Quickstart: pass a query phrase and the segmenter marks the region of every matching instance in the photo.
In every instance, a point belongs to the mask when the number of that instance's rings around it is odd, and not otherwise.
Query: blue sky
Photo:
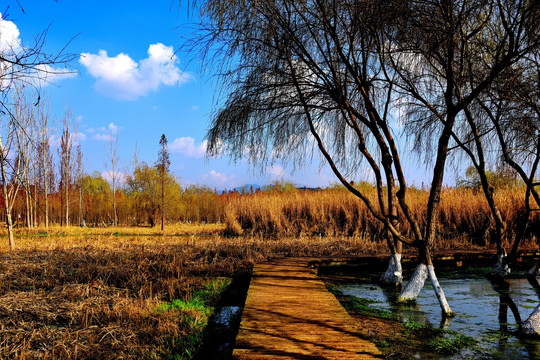
[[[61,126],[62,118],[66,107],[70,108],[78,122],[78,138],[85,156],[85,170],[89,173],[96,171],[105,174],[107,159],[105,148],[108,144],[109,131],[117,131],[119,139],[120,171],[129,173],[136,147],[139,161],[154,163],[157,157],[160,136],[164,133],[168,138],[171,155],[171,169],[184,185],[201,184],[220,189],[231,188],[249,183],[265,184],[273,180],[283,178],[306,186],[326,186],[335,181],[328,167],[310,163],[306,168],[291,175],[291,169],[283,168],[281,164],[273,164],[263,174],[250,170],[244,161],[232,165],[228,159],[205,159],[203,140],[209,125],[209,116],[216,101],[211,81],[200,74],[198,64],[190,64],[188,55],[180,52],[171,60],[172,56],[190,34],[185,4],[179,10],[177,0],[145,2],[120,0],[116,1],[18,0],[24,9],[24,14],[15,0],[3,0],[4,6],[0,10],[4,19],[8,5],[7,17],[18,29],[22,43],[30,45],[36,35],[49,27],[44,52],[57,53],[67,44],[66,51],[77,55],[69,67],[75,74],[54,80],[54,84],[46,86],[43,91],[51,102],[57,128]],[[408,167],[417,185],[426,180],[413,161]]]

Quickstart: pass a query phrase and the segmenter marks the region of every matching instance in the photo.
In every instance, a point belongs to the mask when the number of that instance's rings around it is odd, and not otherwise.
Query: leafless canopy
[[[246,155],[254,164],[263,166],[276,159],[292,161],[296,165],[303,165],[315,150],[327,161],[339,180],[352,192],[363,200],[376,218],[385,223],[393,235],[408,243],[430,242],[435,233],[437,212],[446,161],[452,146],[451,135],[465,108],[486,92],[507,69],[538,47],[538,5],[533,1],[508,2],[497,0],[396,1],[268,0],[250,2],[210,0],[201,2],[204,36],[193,41],[192,48],[199,49],[204,68],[219,68],[218,77],[226,94],[224,103],[219,105],[208,134],[210,156],[228,152],[235,160]],[[394,138],[403,123],[434,167],[427,219],[415,219],[408,207],[406,199],[407,183],[400,160],[404,152]],[[363,160],[372,170],[380,193],[376,205],[350,184],[351,176]],[[398,205],[411,225],[412,241],[399,233],[395,220]],[[405,110],[398,118],[398,109]]]

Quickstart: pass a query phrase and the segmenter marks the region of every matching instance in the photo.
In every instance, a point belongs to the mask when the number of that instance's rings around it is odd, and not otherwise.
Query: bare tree
[[[72,170],[73,166],[72,157],[72,149],[74,140],[73,123],[73,119],[72,110],[66,109],[63,121],[63,125],[60,142],[60,148],[57,150],[60,158],[60,186],[59,191],[62,191],[61,212],[62,212],[65,206],[65,216],[64,220],[65,226],[69,226],[70,208],[70,193],[72,182]]]
[[[221,0],[204,1],[206,38],[194,40],[202,51],[204,63],[215,60],[227,96],[224,105],[216,112],[208,136],[208,155],[227,152],[237,159],[247,153],[251,162],[263,167],[275,159],[301,164],[316,150],[330,166],[335,175],[347,189],[362,200],[375,218],[383,223],[391,236],[388,242],[393,253],[398,253],[394,240],[416,247],[419,253],[417,270],[400,295],[400,301],[414,301],[429,276],[444,315],[453,314],[435,275],[431,253],[436,236],[440,197],[446,164],[451,147],[451,135],[457,119],[466,107],[493,83],[506,68],[529,51],[519,24],[523,24],[530,8],[522,4],[509,10],[499,1],[459,1],[369,2],[320,0],[305,2],[265,0],[247,4],[226,4]],[[433,164],[432,182],[424,219],[417,218],[410,209],[407,197],[408,182],[404,174],[401,158],[406,149],[400,148],[394,137],[403,121],[412,129],[431,130],[416,143],[425,142],[430,146],[425,152],[427,161]],[[490,45],[500,49],[494,56],[483,60],[484,71],[466,83],[462,79],[461,62],[479,49],[471,44],[484,42],[485,31],[490,33]],[[374,174],[378,197],[374,204],[362,190],[350,184],[361,159],[366,162]],[[393,111],[400,104],[406,107],[406,118],[396,118]],[[406,224],[399,224],[398,208],[404,216]],[[501,25],[511,18],[512,26]]]
[[[78,193],[78,222],[79,226],[85,227],[86,225],[83,215],[83,187],[84,171],[83,156],[81,146],[77,144],[76,149],[76,181]]]
[[[33,37],[34,41],[31,45],[18,43],[16,38],[14,43],[8,39],[2,42],[0,46],[0,96],[2,96],[0,104],[4,104],[6,98],[5,95],[18,83],[23,86],[27,86],[37,91],[42,84],[51,82],[57,76],[66,75],[66,69],[57,66],[67,64],[73,60],[76,56],[74,54],[64,53],[65,48],[56,54],[49,54],[44,49],[48,29]],[[0,18],[0,22],[5,21],[9,21],[9,15],[4,12]],[[39,103],[39,94],[36,99]]]
[[[21,187],[22,159],[20,155],[22,147],[26,140],[24,135],[21,131],[20,125],[24,116],[25,108],[24,98],[20,87],[16,85],[16,90],[13,95],[13,102],[7,113],[3,113],[6,118],[2,123],[2,128],[0,132],[0,173],[2,184],[2,190],[4,201],[3,205],[6,216],[6,223],[8,231],[9,245],[11,250],[15,250],[15,243],[13,233],[13,223],[12,210],[17,196]],[[2,139],[2,131],[4,134]]]
[[[44,51],[47,29],[41,33],[33,37],[34,41],[31,45],[22,43],[19,39],[4,39],[0,44],[0,111],[7,119],[4,123],[6,132],[4,137],[5,141],[2,152],[3,177],[7,176],[10,171],[17,176],[17,183],[8,184],[8,178],[3,178],[4,191],[14,196],[17,192],[13,186],[23,186],[19,181],[19,168],[13,166],[15,165],[9,157],[14,138],[17,138],[17,142],[23,144],[31,141],[26,129],[18,120],[17,115],[13,112],[18,107],[10,100],[14,98],[14,93],[18,93],[23,86],[26,92],[33,90],[36,106],[40,101],[39,89],[42,85],[53,81],[56,76],[66,74],[66,68],[57,67],[66,64],[76,57],[72,54],[66,54],[63,48],[58,54],[50,54]],[[4,12],[0,17],[0,22],[9,21],[9,15]],[[29,201],[27,202],[29,213],[33,212]],[[13,198],[5,201],[7,205]],[[9,242],[12,243],[12,235]],[[29,188],[26,193],[29,194]]]
[[[49,191],[51,188],[50,184],[53,165],[52,153],[51,153],[50,148],[51,132],[49,127],[50,125],[50,105],[48,101],[41,101],[39,106],[38,127],[37,147],[38,165],[38,176],[40,180],[40,187],[43,193],[44,206],[43,210],[45,226],[47,229],[49,226],[49,216],[50,212],[49,207]]]
[[[486,165],[485,149],[480,137],[485,136],[486,130],[473,115],[477,99],[481,98],[496,80],[504,76],[504,71],[538,47],[538,41],[528,34],[527,26],[535,10],[532,2],[520,1],[509,4],[501,1],[477,2],[432,2],[426,1],[411,9],[416,35],[404,41],[402,34],[391,46],[390,52],[399,54],[391,57],[399,79],[397,83],[411,120],[406,124],[414,139],[417,149],[423,155],[436,147],[447,150],[438,153],[435,164],[443,164],[452,145],[461,147],[468,154],[480,176],[483,189],[495,222],[499,259],[503,259],[506,255],[504,248],[506,226],[494,201],[493,193],[485,175]],[[430,202],[433,198],[434,211],[437,212],[439,191],[435,185],[442,181],[442,174],[433,178]],[[508,270],[500,262],[493,270],[503,272]],[[437,216],[434,220],[428,227],[435,227]],[[441,134],[441,138],[432,136],[433,133]],[[440,19],[432,15],[439,13]],[[459,132],[462,137],[455,135]]]
[[[28,106],[29,102],[26,98],[26,94],[22,94],[22,98],[21,105],[23,105],[23,110],[21,114],[17,119],[19,128],[21,133],[21,139],[25,139],[19,143],[18,156],[20,157],[21,169],[20,180],[21,184],[24,189],[25,203],[26,226],[29,228],[33,227],[32,216],[33,211],[32,206],[32,191],[31,173],[32,156],[34,144],[33,131],[34,116],[35,110],[33,106]]]
[[[118,130],[110,125],[109,132],[109,146],[107,152],[107,156],[109,160],[110,164],[110,170],[108,164],[106,164],[106,168],[109,170],[109,174],[112,182],[112,197],[114,218],[113,219],[113,226],[118,226],[117,205],[116,196],[118,181],[118,159],[119,161],[118,152]]]

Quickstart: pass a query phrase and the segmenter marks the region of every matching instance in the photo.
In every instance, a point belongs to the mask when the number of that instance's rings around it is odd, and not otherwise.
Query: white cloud
[[[109,123],[107,127],[91,128],[87,130],[87,131],[91,133],[95,133],[92,138],[99,141],[103,141],[108,142],[114,140],[114,136],[119,134],[118,133],[121,128],[122,128],[111,122],[112,123]]]
[[[145,95],[152,91],[157,91],[162,85],[169,86],[183,84],[193,79],[193,75],[181,71],[177,66],[178,60],[172,47],[157,43],[149,46],[148,57],[136,63],[129,55],[122,53],[110,58],[105,50],[100,50],[98,54],[82,53],[79,62],[86,67],[91,76],[97,79],[95,86],[97,90],[105,95],[120,100],[133,100]]]
[[[79,144],[87,139],[87,137],[84,133],[80,132],[73,132],[75,133],[70,133],[70,136],[72,140],[72,145],[73,147],[79,145]],[[49,140],[49,145],[53,148],[59,148],[61,144],[61,137],[55,134],[52,134]]]
[[[274,180],[280,179],[283,178],[285,174],[286,175],[285,171],[282,166],[278,165],[272,165],[267,169],[267,173],[273,181]]]
[[[204,183],[212,187],[229,188],[233,188],[238,185],[236,180],[235,175],[227,175],[223,173],[217,172],[215,170],[211,170],[210,173],[204,174],[201,177]]]
[[[188,137],[184,137],[180,138],[176,138],[173,142],[169,144],[169,149],[171,153],[178,153],[186,157],[194,158],[199,159],[205,156],[206,151],[208,143],[207,140],[202,141],[199,145],[195,145],[195,141],[194,138]]]
[[[97,133],[99,134],[95,134],[92,138],[99,141],[103,141],[108,142],[114,139],[113,138],[110,134]]]
[[[76,72],[66,68],[59,68],[49,64],[38,64],[44,60],[32,54],[33,50],[25,47],[22,43],[20,36],[20,32],[17,26],[14,22],[3,19],[1,12],[0,14],[0,53],[3,58],[10,60],[18,59],[22,58],[22,61],[32,62],[34,61],[38,63],[37,65],[31,65],[24,69],[19,66],[4,61],[0,61],[0,72],[4,75],[0,85],[4,89],[10,86],[12,81],[16,78],[21,78],[37,87],[42,87],[60,80],[76,77]]]
[[[117,185],[121,185],[125,184],[127,178],[127,174],[120,172],[116,172],[116,177]],[[101,173],[101,177],[105,180],[111,183],[112,183],[113,174],[114,174],[112,171],[108,170]]]
[[[22,47],[20,39],[20,33],[17,27],[13,22],[2,19],[2,15],[0,12],[0,51],[2,54],[9,53],[15,53],[21,50]]]
[[[108,128],[111,133],[116,134],[117,134],[120,128],[120,127],[111,122],[110,124],[109,122]]]
[[[77,132],[77,133],[72,134],[74,140],[74,144],[77,144],[81,142],[86,140],[87,138],[85,134],[81,132]]]

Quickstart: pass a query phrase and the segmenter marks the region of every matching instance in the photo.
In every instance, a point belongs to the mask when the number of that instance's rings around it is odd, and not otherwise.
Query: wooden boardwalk
[[[281,259],[256,265],[254,268],[233,356],[237,360],[269,359],[373,359],[382,357],[374,344],[359,337],[355,330],[355,322],[332,294],[328,292],[324,285],[308,267],[308,259]]]

